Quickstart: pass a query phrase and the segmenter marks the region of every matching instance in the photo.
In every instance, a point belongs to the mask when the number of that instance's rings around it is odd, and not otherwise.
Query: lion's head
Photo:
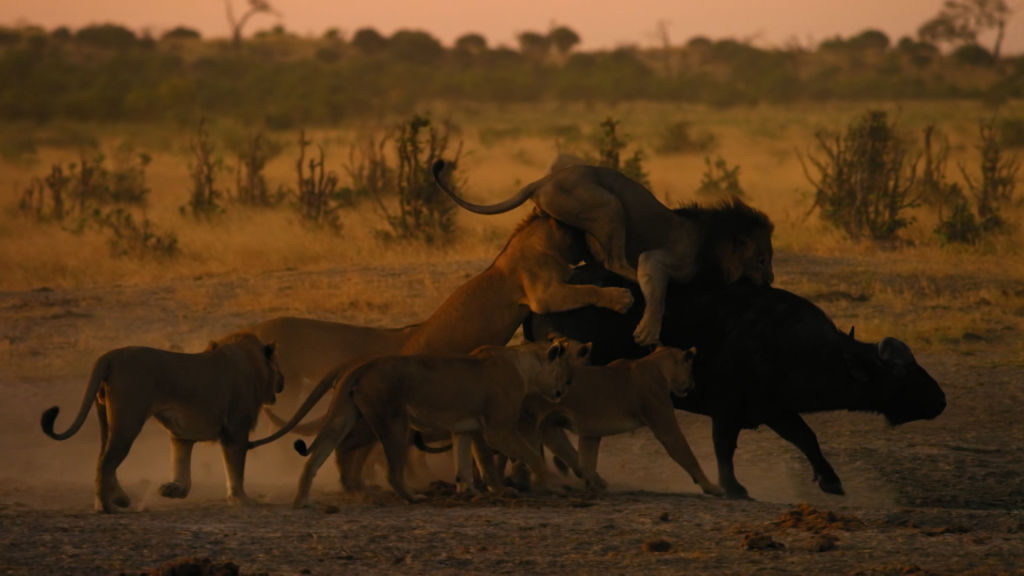
[[[723,280],[728,284],[744,278],[757,285],[770,285],[774,281],[772,235],[774,226],[767,215],[734,197],[730,200],[707,206],[700,206],[695,203],[674,210],[675,213],[697,223],[703,235],[700,257],[704,268],[719,271]]]
[[[668,385],[670,393],[681,398],[685,396],[694,388],[694,381],[692,375],[693,360],[696,352],[695,348],[684,349],[666,346],[659,346],[642,361],[657,362],[658,369]]]

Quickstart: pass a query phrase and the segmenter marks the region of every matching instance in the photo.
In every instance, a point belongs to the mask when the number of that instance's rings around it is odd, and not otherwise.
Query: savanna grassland
[[[207,341],[262,319],[289,314],[379,326],[400,326],[426,318],[454,288],[489,265],[528,208],[494,218],[456,212],[451,239],[430,244],[385,238],[386,223],[374,199],[365,197],[338,211],[338,227],[310,226],[285,201],[273,208],[245,206],[231,200],[237,160],[231,146],[252,136],[249,124],[211,117],[208,128],[222,165],[223,211],[200,220],[183,213],[192,183],[192,123],[6,123],[0,139],[35,142],[34,153],[9,155],[0,164],[0,383],[7,400],[1,410],[0,568],[7,573],[138,573],[187,556],[236,563],[244,573],[598,573],[1021,574],[1024,561],[1024,426],[1019,422],[1024,395],[1024,257],[1019,228],[987,237],[974,245],[944,245],[933,232],[939,216],[927,205],[908,210],[912,221],[893,242],[853,241],[820,219],[803,166],[820,129],[840,131],[870,108],[884,110],[912,140],[933,124],[950,138],[948,178],[961,181],[978,169],[978,122],[992,117],[994,110],[973,100],[717,106],[652,102],[592,103],[433,104],[420,109],[436,122],[451,122],[451,145],[462,142],[458,173],[465,194],[477,200],[498,200],[544,174],[558,152],[594,155],[601,121],[615,117],[628,154],[641,147],[652,190],[669,205],[715,199],[697,192],[709,157],[737,167],[745,199],[775,221],[776,284],[818,303],[843,330],[854,324],[860,340],[900,337],[943,387],[950,405],[938,419],[888,429],[879,415],[821,413],[807,418],[847,489],[844,498],[819,493],[803,456],[768,430],[742,433],[736,471],[756,501],[735,503],[702,496],[645,430],[605,441],[600,468],[612,486],[609,495],[588,496],[572,478],[563,494],[462,498],[435,484],[426,504],[404,505],[386,490],[343,496],[329,466],[316,479],[317,510],[292,511],[289,504],[302,462],[283,442],[251,453],[246,484],[262,504],[245,510],[224,506],[219,451],[210,445],[195,450],[195,492],[185,501],[160,500],[154,489],[169,475],[166,433],[149,424],[119,474],[138,509],[106,517],[91,512],[97,426],[91,418],[76,437],[60,444],[42,436],[37,419],[45,408],[59,403],[63,420],[77,406],[93,359],[107,349],[135,344],[197,352]],[[79,161],[83,144],[111,159],[147,154],[148,201],[132,213],[178,239],[177,256],[114,257],[108,229],[34,220],[16,208],[25,188],[55,165]],[[324,148],[326,166],[346,182],[351,147],[370,133],[379,135],[405,118],[383,115],[309,130],[305,136]],[[295,185],[298,130],[266,130],[263,135],[281,146],[264,171],[269,186]],[[708,419],[682,412],[678,418],[704,468],[716,477]],[[713,134],[713,143],[699,151],[659,151],[667,126],[685,121],[692,135]],[[450,480],[448,456],[430,456],[427,463],[438,479]],[[1024,117],[1024,103],[1012,99],[999,108],[1000,117]],[[1003,212],[1009,222],[1024,222],[1019,201]]]

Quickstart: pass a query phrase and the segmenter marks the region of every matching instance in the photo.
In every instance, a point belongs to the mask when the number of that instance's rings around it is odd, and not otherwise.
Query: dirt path
[[[265,317],[287,313],[331,317],[364,324],[399,325],[425,317],[450,290],[487,264],[479,261],[455,261],[403,269],[383,267],[318,271],[283,271],[252,278],[220,276],[158,286],[113,286],[77,291],[45,290],[0,294],[0,384],[7,399],[0,410],[0,572],[12,574],[139,573],[188,556],[235,563],[243,573],[610,573],[1024,574],[1024,350],[1021,337],[1024,296],[1022,278],[879,271],[869,261],[812,258],[782,254],[776,263],[780,284],[820,303],[841,326],[882,316],[912,333],[947,305],[930,298],[935,286],[968,302],[1000,300],[980,312],[995,318],[990,328],[957,340],[909,341],[923,366],[942,383],[950,405],[938,419],[889,429],[880,416],[848,413],[816,414],[807,418],[847,489],[845,498],[821,494],[811,481],[811,469],[795,449],[766,429],[741,434],[736,473],[757,501],[735,502],[703,497],[646,431],[615,437],[602,444],[600,468],[614,491],[596,498],[574,488],[566,493],[468,500],[436,484],[427,503],[407,506],[385,490],[360,496],[342,495],[331,466],[323,467],[316,484],[317,510],[292,511],[288,506],[302,460],[284,446],[272,445],[252,453],[246,487],[264,504],[244,510],[225,506],[219,451],[212,444],[196,447],[196,492],[183,502],[159,499],[154,490],[170,473],[167,435],[155,425],[147,426],[120,473],[137,509],[111,517],[92,513],[92,477],[98,445],[95,421],[66,443],[49,440],[39,432],[39,414],[50,405],[77,406],[93,358],[107,349],[132,343],[196,351],[210,338]],[[704,468],[715,477],[708,419],[680,412],[679,420]],[[448,459],[439,455],[428,462],[438,477],[447,477]],[[898,304],[903,295],[933,308]],[[868,288],[849,279],[872,273]]]

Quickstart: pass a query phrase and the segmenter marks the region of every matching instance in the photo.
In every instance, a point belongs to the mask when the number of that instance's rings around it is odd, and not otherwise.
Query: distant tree
[[[459,37],[455,42],[454,48],[458,52],[476,55],[487,51],[487,41],[483,35],[476,33],[468,33]]]
[[[976,44],[971,43],[962,45],[955,49],[951,55],[953,59],[964,64],[981,67],[991,65],[995,60],[994,56],[986,49]]]
[[[528,31],[520,33],[517,37],[519,44],[521,53],[526,56],[536,59],[543,59],[548,55],[550,48],[550,41],[549,37],[535,32]]]
[[[712,47],[713,43],[710,39],[704,36],[694,36],[688,40],[685,46],[690,50],[708,50]]]
[[[932,43],[917,41],[909,37],[902,37],[898,43],[896,49],[907,57],[917,68],[922,68],[935,61],[940,57],[940,51]]]
[[[386,49],[389,41],[373,28],[361,28],[355,32],[351,42],[352,45],[364,53],[371,54],[379,53]]]
[[[52,38],[60,40],[69,40],[72,36],[70,29],[65,26],[61,26],[54,29],[50,34]]]
[[[938,14],[923,24],[918,30],[919,37],[925,41],[935,43],[966,44],[977,44],[979,34],[989,30],[995,30],[996,36],[991,54],[994,59],[999,59],[1006,25],[1013,12],[1006,0],[946,0]]]
[[[552,29],[548,34],[548,42],[552,46],[563,56],[569,53],[580,41],[578,34],[571,29],[565,26],[559,26]]]
[[[323,38],[326,40],[330,40],[332,41],[341,39],[341,34],[338,28],[333,27],[327,29],[324,33]]]
[[[161,40],[178,40],[201,39],[201,34],[194,29],[182,26],[179,26],[167,31],[161,36]]]
[[[236,19],[233,12],[231,0],[225,0],[228,21],[232,31],[232,43],[237,49],[241,44],[241,36],[243,27],[252,16],[263,13],[268,14],[277,14],[270,4],[267,0],[248,0],[249,7],[240,17]]]
[[[101,48],[116,49],[126,48],[135,44],[137,40],[136,35],[129,29],[119,25],[113,24],[101,24],[84,27],[78,30],[75,34],[76,41]]]
[[[443,55],[444,50],[440,42],[427,32],[416,30],[397,30],[388,41],[388,51],[397,58],[407,61],[425,63],[434,62]]]
[[[847,43],[849,47],[859,51],[869,50],[872,51],[883,51],[889,48],[890,42],[890,38],[883,32],[876,29],[867,29],[849,39]]]

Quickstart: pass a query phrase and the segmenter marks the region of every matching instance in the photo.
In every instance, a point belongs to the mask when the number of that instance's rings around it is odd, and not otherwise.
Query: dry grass
[[[459,236],[451,246],[435,247],[381,241],[375,231],[385,226],[370,202],[343,213],[341,234],[305,228],[289,209],[253,210],[230,204],[226,214],[212,223],[195,222],[177,212],[188,196],[188,130],[146,126],[118,127],[56,126],[37,130],[38,141],[62,144],[42,147],[29,161],[0,163],[0,289],[15,290],[43,286],[71,287],[113,283],[148,283],[189,276],[252,272],[290,268],[323,268],[369,262],[428,262],[454,258],[492,258],[528,207],[495,218],[458,213]],[[730,110],[716,110],[693,106],[633,103],[599,111],[580,105],[435,107],[435,118],[452,118],[466,144],[460,172],[468,181],[468,195],[483,200],[501,199],[542,174],[558,151],[553,130],[573,124],[586,135],[607,115],[620,119],[628,137],[648,151],[647,167],[655,192],[670,206],[693,200],[704,168],[704,157],[696,154],[654,155],[652,151],[662,127],[675,120],[689,120],[695,129],[715,133],[720,144],[714,153],[741,167],[740,179],[750,202],[768,213],[777,224],[775,243],[778,250],[826,256],[854,255],[874,258],[907,271],[983,267],[1005,274],[1008,260],[1014,275],[1022,271],[1018,238],[1009,238],[980,249],[939,249],[931,235],[934,216],[920,209],[908,237],[920,247],[884,253],[875,245],[850,243],[809,213],[811,189],[802,172],[797,154],[806,153],[816,128],[840,129],[869,106],[861,104],[827,104],[796,108],[759,107]],[[107,150],[124,141],[154,157],[147,174],[152,193],[145,215],[162,231],[172,231],[180,240],[183,256],[172,262],[111,259],[102,234],[92,230],[76,236],[52,226],[37,225],[20,217],[12,208],[23,186],[54,163],[76,161],[77,151],[67,143],[83,140],[83,134],[95,137]],[[903,127],[913,134],[934,121],[953,139],[951,162],[971,161],[977,120],[991,113],[977,105],[961,103],[913,103],[897,108],[880,104],[897,115]],[[354,131],[318,130],[311,136],[326,145],[328,166],[343,175]],[[277,134],[289,147],[267,167],[270,186],[294,181],[294,134]],[[234,159],[220,146],[227,169],[220,182],[224,188],[232,184]],[[213,124],[214,139],[245,130],[236,126]],[[579,151],[594,148],[584,139],[560,145]],[[481,142],[480,135],[489,130],[507,133],[508,137]],[[1024,104],[1014,102],[1005,114],[1021,114]]]

